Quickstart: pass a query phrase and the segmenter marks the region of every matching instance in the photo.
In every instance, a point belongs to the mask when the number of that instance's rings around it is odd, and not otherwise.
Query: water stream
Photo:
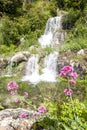
[[[44,62],[43,69],[42,67],[39,71],[39,67],[40,68],[38,63],[39,55],[33,54],[29,59],[26,66],[26,71],[25,75],[22,79],[22,81],[28,81],[32,83],[32,84],[36,84],[41,81],[50,82],[56,82],[57,72],[57,68],[58,56],[58,52],[53,51],[55,52],[49,54],[44,57]],[[42,48],[44,48],[48,46],[52,47],[59,44],[64,41],[65,35],[62,29],[62,16],[57,16],[59,17],[53,17],[48,19],[45,30],[44,34],[38,39],[39,42]],[[43,73],[39,74],[39,72],[40,71]]]
[[[53,17],[48,19],[45,30],[44,34],[38,39],[39,42],[42,48],[45,48],[47,46],[51,46],[52,47],[56,45],[54,44],[59,44],[64,41],[65,36],[65,32],[62,30],[62,16],[56,16],[58,17]]]

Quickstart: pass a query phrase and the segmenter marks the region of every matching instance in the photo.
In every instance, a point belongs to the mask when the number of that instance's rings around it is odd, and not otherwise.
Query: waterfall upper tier
[[[44,35],[41,36],[38,40],[42,47],[43,48],[45,48],[47,46],[51,46],[52,47],[59,44],[64,41],[65,37],[65,32],[66,31],[62,30],[62,16],[56,16],[58,17],[53,17],[48,19],[45,30]]]

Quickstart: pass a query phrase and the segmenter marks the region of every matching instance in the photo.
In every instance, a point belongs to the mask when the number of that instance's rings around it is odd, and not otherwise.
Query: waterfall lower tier
[[[54,82],[56,81],[57,71],[57,66],[58,54],[59,53],[55,52],[53,53],[52,53],[47,56],[46,56],[45,60],[44,64],[45,62],[45,67],[46,68],[42,69],[43,74],[41,76],[41,81]]]
[[[39,73],[38,57],[38,55],[34,55],[31,57],[30,57],[26,66],[26,71],[25,75],[22,79],[22,81],[28,81],[32,83],[32,84],[36,84],[41,81],[52,82],[56,82],[57,70],[57,66],[58,54],[59,53],[56,52],[52,53],[48,55],[44,58],[44,68],[41,70],[42,72],[41,76]]]
[[[22,81],[29,81],[33,84],[35,84],[39,82],[40,81],[39,74],[39,70],[38,66],[39,68],[38,63],[38,55],[34,55],[30,57],[27,63],[26,68],[25,76],[22,78]]]

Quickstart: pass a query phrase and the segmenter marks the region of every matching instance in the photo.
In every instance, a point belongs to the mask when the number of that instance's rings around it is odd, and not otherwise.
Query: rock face
[[[11,59],[10,61],[12,65],[15,64],[17,64],[23,61],[27,61],[29,56],[30,56],[30,53],[27,51],[21,51],[23,52],[19,52],[14,55]]]
[[[7,109],[0,111],[0,130],[31,130],[31,126],[35,123],[35,117],[33,115],[37,116],[38,117],[39,116],[37,112],[33,111],[26,110],[21,108],[16,108],[18,109]],[[22,117],[22,119],[20,115],[21,115],[22,114],[26,114],[26,118]]]

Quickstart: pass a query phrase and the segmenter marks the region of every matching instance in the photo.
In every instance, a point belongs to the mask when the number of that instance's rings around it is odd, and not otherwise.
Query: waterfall
[[[52,53],[47,56],[46,55],[45,62],[44,61],[45,65],[44,69],[42,69],[43,74],[42,74],[40,78],[42,80],[40,81],[54,82],[56,81],[57,71],[57,66],[58,54],[59,53],[56,52]]]
[[[35,84],[39,82],[39,74],[38,61],[38,55],[34,55],[34,53],[28,60],[26,67],[26,70],[25,75],[22,79],[22,81],[29,81],[33,84]]]
[[[45,34],[41,36],[38,40],[42,47],[43,48],[45,48],[47,46],[55,46],[56,43],[57,45],[61,43],[63,40],[64,42],[65,34],[65,33],[62,29],[62,16],[56,16],[58,17],[53,17],[48,19],[46,26],[46,28],[44,33]]]
[[[36,84],[41,81],[54,82],[56,81],[57,70],[56,72],[57,65],[58,53],[56,52],[54,52],[50,54],[45,57],[44,62],[44,68],[41,70],[42,72],[41,76],[39,73],[38,57],[38,55],[36,55],[32,54],[34,55],[30,57],[27,63],[26,67],[26,71],[25,75],[22,79],[22,81],[28,81],[32,83],[32,84]]]
[[[42,69],[41,67],[40,71],[43,73],[41,74],[39,74],[39,66],[38,61],[39,55],[34,55],[29,58],[26,68],[26,73],[22,80],[27,81],[27,80],[31,82],[33,84],[35,84],[41,81],[52,82],[56,82],[57,72],[57,68],[58,56],[58,52],[53,51],[55,52],[51,53],[44,58],[44,64]],[[45,48],[46,46],[55,47],[55,45],[57,45],[64,41],[65,37],[64,29],[63,31],[62,28],[62,16],[58,16],[58,17],[49,18],[47,22],[46,27],[44,34],[44,35],[41,36],[38,40],[41,45],[42,48]]]

